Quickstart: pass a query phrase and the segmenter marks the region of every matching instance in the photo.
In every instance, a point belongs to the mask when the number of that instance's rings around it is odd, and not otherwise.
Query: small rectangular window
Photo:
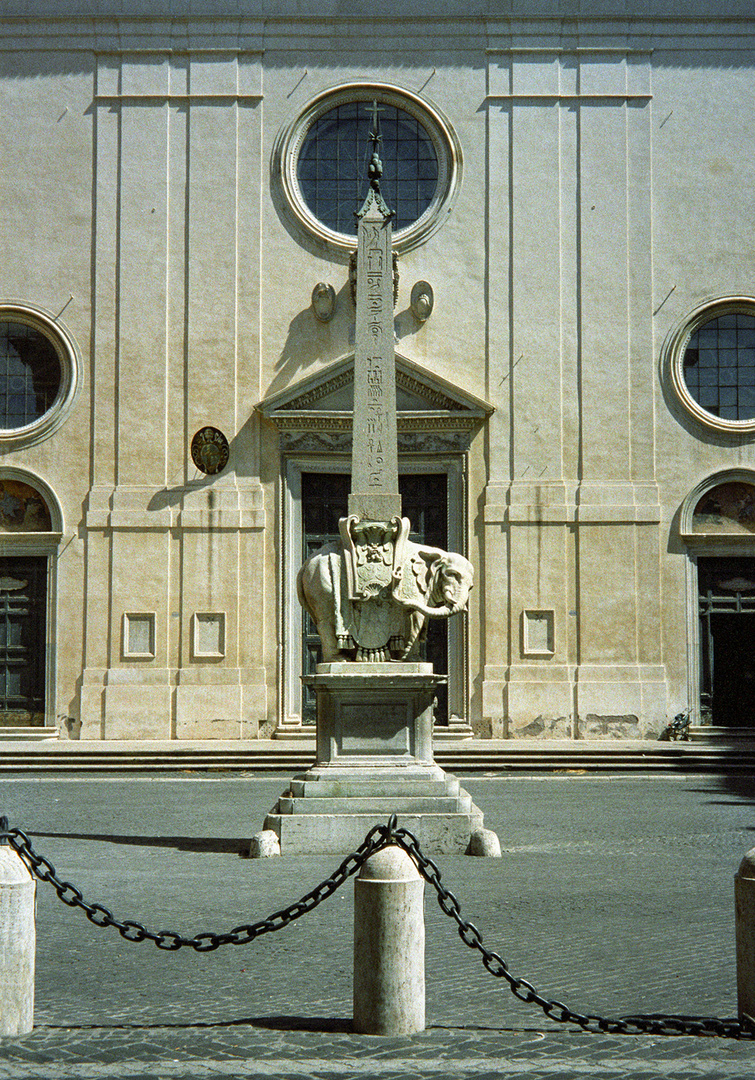
[[[149,612],[128,612],[124,614],[123,648],[124,658],[152,659],[155,655],[155,613]]]
[[[219,658],[225,656],[225,612],[196,612],[194,618],[194,656]]]

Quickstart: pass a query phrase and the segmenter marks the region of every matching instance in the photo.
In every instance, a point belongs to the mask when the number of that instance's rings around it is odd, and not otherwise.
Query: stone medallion
[[[229,444],[224,434],[215,427],[207,426],[199,430],[195,435],[191,444],[191,456],[196,467],[205,474],[213,475],[222,471],[229,459]]]

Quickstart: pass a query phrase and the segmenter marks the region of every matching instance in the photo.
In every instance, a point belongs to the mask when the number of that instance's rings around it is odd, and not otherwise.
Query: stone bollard
[[[735,914],[738,1006],[739,1019],[743,1022],[755,1023],[755,847],[746,853],[735,876]]]
[[[391,846],[378,852],[364,863],[355,882],[353,1013],[354,1030],[359,1033],[390,1036],[417,1033],[425,1030],[424,929],[424,882],[411,858],[399,846]]]
[[[35,949],[35,882],[22,860],[9,845],[0,845],[0,1036],[16,1036],[30,1033],[33,1028]]]

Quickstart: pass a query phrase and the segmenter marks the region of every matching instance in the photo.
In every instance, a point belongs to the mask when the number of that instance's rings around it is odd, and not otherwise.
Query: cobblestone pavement
[[[36,1027],[26,1038],[0,1041],[0,1078],[57,1078],[352,1077],[590,1077],[751,1079],[755,1073],[755,1043],[709,1038],[587,1035],[546,1020],[539,1011],[516,1001],[462,943],[429,894],[427,898],[427,1033],[408,1039],[378,1039],[350,1034],[352,888],[349,883],[316,911],[274,935],[207,954],[161,952],[149,943],[131,944],[63,906],[49,887],[39,885]],[[755,843],[755,783],[689,776],[619,777],[473,777],[464,781],[505,848],[502,860],[439,856],[443,878],[491,947],[503,953],[514,972],[575,1009],[611,1015],[665,1013],[730,1017],[736,1014],[732,877],[744,852]],[[289,778],[189,774],[105,779],[68,776],[4,779],[0,807],[89,899],[157,930],[167,927],[186,933],[227,929],[282,908],[322,880],[340,860],[327,856],[248,861],[238,855]]]

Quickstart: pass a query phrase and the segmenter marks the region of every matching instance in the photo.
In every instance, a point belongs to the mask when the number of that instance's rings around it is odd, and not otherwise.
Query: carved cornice
[[[428,403],[436,408],[451,411],[465,410],[465,406],[461,403],[452,399],[438,390],[434,390],[411,375],[397,368],[396,377],[397,387],[425,399]]]
[[[292,414],[288,413],[279,413],[271,417],[279,431],[330,431],[335,432],[344,431],[350,434],[352,426],[351,413],[313,414],[304,414],[298,413]]]
[[[400,453],[435,454],[464,453],[468,449],[473,431],[465,429],[439,429],[441,430],[409,431],[398,430],[398,449]],[[335,431],[313,429],[305,430],[300,428],[281,431],[280,441],[281,451],[285,453],[322,453],[350,455],[352,447],[351,429]]]
[[[450,411],[464,411],[467,407],[461,402],[453,399],[439,390],[435,389],[408,373],[397,367],[396,376],[397,387],[424,400],[433,408]],[[285,411],[304,410],[310,408],[317,402],[353,383],[353,371],[347,369],[311,388],[288,402]]]
[[[305,413],[277,413],[272,420],[280,431],[309,431],[352,432],[352,418],[350,413]],[[471,414],[436,415],[429,413],[415,413],[403,414],[399,411],[397,418],[398,432],[427,431],[471,431],[479,426],[480,418]]]

